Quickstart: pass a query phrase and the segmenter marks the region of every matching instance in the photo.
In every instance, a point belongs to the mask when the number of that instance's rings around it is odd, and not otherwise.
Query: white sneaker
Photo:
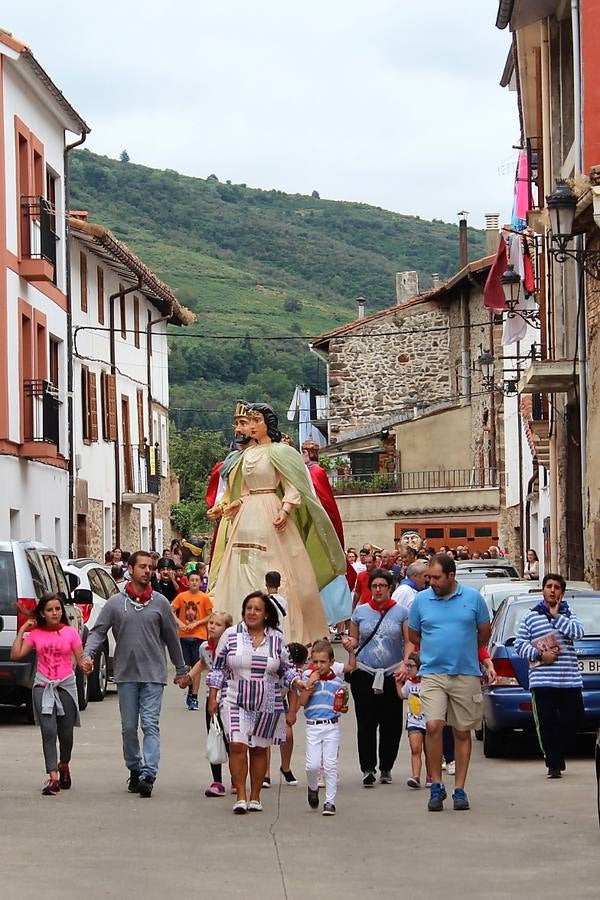
[[[450,761],[452,762],[447,763],[446,770],[448,774],[448,775],[453,776],[455,775],[455,761]]]
[[[445,760],[443,758],[442,763],[442,767],[441,765],[442,771],[446,771],[447,769],[447,765]]]

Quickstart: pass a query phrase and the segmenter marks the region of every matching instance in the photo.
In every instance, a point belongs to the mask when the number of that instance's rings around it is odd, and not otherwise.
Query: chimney
[[[467,219],[468,211],[463,210],[458,213],[459,221],[459,269],[463,269],[468,263],[468,249],[467,226]]]
[[[401,305],[405,303],[409,300],[418,295],[419,291],[418,274],[416,271],[404,271],[396,274],[396,297],[397,305]]]
[[[356,302],[358,305],[358,320],[363,319],[365,314],[365,310],[366,298],[362,296],[356,297]]]
[[[500,237],[499,218],[500,218],[499,214],[493,213],[485,214],[485,226],[486,252],[488,256],[496,255]]]
[[[71,210],[69,214],[70,217],[78,220],[84,222],[88,221],[88,210]]]
[[[432,289],[436,289],[440,286],[441,282],[440,275],[437,273],[432,273],[431,276],[432,285]]]

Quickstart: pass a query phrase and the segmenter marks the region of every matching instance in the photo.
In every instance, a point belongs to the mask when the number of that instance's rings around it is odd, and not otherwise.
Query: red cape
[[[220,472],[224,461],[218,461],[211,470],[208,481],[205,495],[205,499],[208,510],[215,505],[219,486]]]
[[[345,548],[343,525],[337,504],[325,468],[316,462],[312,462],[306,465],[318,499],[328,515],[336,532],[342,548]],[[347,562],[347,569],[346,576],[350,589],[353,591],[356,579],[356,573],[353,567]]]

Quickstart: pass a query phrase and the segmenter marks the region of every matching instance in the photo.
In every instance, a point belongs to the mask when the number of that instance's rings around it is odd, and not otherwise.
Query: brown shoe
[[[60,763],[59,766],[59,784],[61,789],[66,790],[70,789],[72,784],[70,773],[69,765],[66,763]]]

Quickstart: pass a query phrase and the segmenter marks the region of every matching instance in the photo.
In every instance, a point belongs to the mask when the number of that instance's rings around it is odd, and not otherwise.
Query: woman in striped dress
[[[304,685],[297,670],[290,665],[288,653],[282,632],[278,629],[279,621],[277,610],[267,595],[260,591],[254,591],[245,598],[242,605],[242,622],[226,630],[219,641],[213,667],[207,679],[209,690],[208,712],[213,716],[219,710],[230,745],[230,769],[237,797],[233,813],[243,814],[249,811],[262,811],[260,794],[267,767],[267,750],[271,745],[286,743],[286,728],[280,680],[288,687],[303,689]],[[250,774],[250,798],[248,802],[246,785],[249,770]]]

